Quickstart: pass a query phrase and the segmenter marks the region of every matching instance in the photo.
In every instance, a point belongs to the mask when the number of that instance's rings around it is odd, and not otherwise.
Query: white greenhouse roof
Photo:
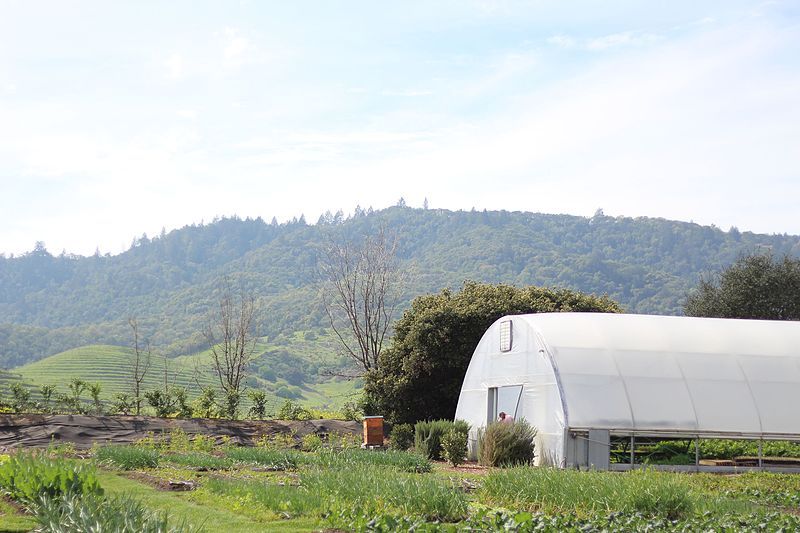
[[[593,313],[548,313],[509,317],[528,324],[552,362],[564,409],[565,426],[571,428],[602,428],[640,432],[712,433],[763,436],[800,435],[800,322],[717,319]]]

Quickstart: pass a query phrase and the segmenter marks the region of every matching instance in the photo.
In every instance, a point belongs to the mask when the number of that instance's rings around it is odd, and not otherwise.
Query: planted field
[[[319,368],[312,365],[306,372],[314,371],[313,375],[297,374],[298,383],[294,386],[273,371],[276,367],[284,373],[290,372],[282,359],[301,360],[312,359],[323,365],[335,366],[335,361],[324,355],[330,339],[321,335],[307,339],[301,333],[268,344],[264,338],[255,348],[260,355],[254,361],[249,387],[266,392],[268,411],[274,413],[288,398],[309,408],[338,409],[357,392],[358,380],[342,380],[319,374]],[[73,378],[102,385],[101,399],[110,400],[117,394],[131,393],[131,365],[132,349],[125,347],[106,345],[90,345],[66,351],[17,368],[12,372],[0,371],[0,393],[8,397],[11,383],[20,382],[30,389],[34,399],[38,399],[38,388],[43,385],[55,385],[59,392],[66,392],[67,385]],[[185,387],[192,399],[199,394],[201,386],[219,386],[216,377],[212,372],[210,349],[198,353],[166,359],[167,382],[171,385]],[[164,388],[165,359],[153,354],[149,370],[142,385],[142,391]],[[244,412],[249,406],[246,396],[243,400]]]
[[[502,469],[450,468],[411,452],[364,451],[350,446],[347,439],[333,439],[309,452],[285,447],[283,441],[263,439],[261,447],[245,448],[214,444],[212,440],[177,434],[171,439],[146,439],[137,445],[96,447],[88,459],[63,461],[41,456],[43,475],[37,475],[36,458],[22,457],[14,472],[26,471],[24,486],[13,486],[19,476],[5,475],[0,464],[0,488],[11,494],[36,494],[58,469],[75,469],[70,492],[103,492],[85,505],[68,498],[32,505],[33,517],[7,507],[0,519],[0,529],[20,530],[57,513],[78,506],[83,520],[95,515],[99,523],[116,519],[92,507],[100,496],[113,506],[124,500],[131,519],[176,531],[210,530],[243,531],[407,531],[695,531],[800,530],[800,475],[758,473],[728,476],[639,471],[628,473],[584,472],[526,467]]]
[[[15,371],[27,382],[39,385],[52,384],[64,389],[71,378],[78,378],[90,383],[102,383],[102,397],[109,398],[118,393],[130,393],[130,373],[131,349],[117,346],[105,345],[93,345],[74,349],[19,367]],[[208,371],[198,372],[191,366],[182,362],[167,359],[168,383],[185,387],[191,391],[197,391],[197,382],[204,385],[213,383],[212,377]],[[164,381],[164,358],[152,357],[150,372],[146,375],[142,390],[162,388]]]

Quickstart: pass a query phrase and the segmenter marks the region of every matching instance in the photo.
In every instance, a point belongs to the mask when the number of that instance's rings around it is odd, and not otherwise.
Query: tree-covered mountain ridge
[[[610,217],[599,212],[593,217],[505,211],[456,211],[396,206],[377,211],[357,209],[353,216],[327,215],[311,226],[302,219],[280,224],[259,219],[223,218],[212,223],[187,226],[153,238],[136,238],[130,249],[118,255],[52,256],[42,244],[20,257],[0,257],[0,365],[11,367],[77,346],[98,343],[129,345],[128,317],[137,315],[155,346],[170,354],[188,353],[203,346],[201,332],[225,275],[257,294],[264,309],[259,324],[261,334],[273,336],[322,328],[327,324],[320,309],[316,283],[316,256],[331,238],[356,240],[383,227],[398,236],[398,261],[406,271],[405,304],[414,296],[460,285],[464,280],[569,288],[613,297],[629,312],[679,315],[686,292],[696,285],[701,274],[725,267],[742,254],[764,249],[779,254],[800,255],[800,236],[768,235],[656,218]]]

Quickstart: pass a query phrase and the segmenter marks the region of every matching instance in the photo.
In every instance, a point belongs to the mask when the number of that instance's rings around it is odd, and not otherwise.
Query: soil
[[[174,429],[182,429],[187,435],[201,434],[220,438],[227,437],[232,443],[251,446],[264,435],[271,437],[280,434],[292,434],[299,443],[303,436],[310,434],[322,435],[331,433],[348,434],[360,434],[362,425],[357,422],[333,420],[289,421],[237,421],[214,419],[169,419],[141,416],[32,415],[0,415],[0,451],[21,447],[45,447],[51,444],[71,443],[78,449],[90,448],[94,443],[105,444],[127,444],[152,434],[168,434]]]

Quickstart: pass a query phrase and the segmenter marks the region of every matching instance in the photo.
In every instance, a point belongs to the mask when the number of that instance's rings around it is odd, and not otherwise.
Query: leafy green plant
[[[480,464],[487,466],[502,466],[524,464],[530,463],[534,458],[534,439],[537,431],[523,419],[512,423],[500,422],[490,423],[486,428],[479,431],[478,438],[478,456]]]
[[[391,430],[389,442],[389,448],[397,450],[407,450],[414,444],[414,427],[410,424],[396,424]]]
[[[53,497],[60,497],[64,495],[75,494],[82,496],[92,494],[102,494],[102,490],[98,483],[93,468],[63,460],[55,461],[42,454],[21,452],[10,456],[8,460],[0,464],[0,488],[13,499],[24,502],[29,502],[42,495],[47,495]]]
[[[109,446],[103,446],[97,449],[94,456],[97,461],[113,465],[124,470],[130,470],[142,468],[154,468],[158,466],[160,454],[157,450],[138,446],[114,445]]]

